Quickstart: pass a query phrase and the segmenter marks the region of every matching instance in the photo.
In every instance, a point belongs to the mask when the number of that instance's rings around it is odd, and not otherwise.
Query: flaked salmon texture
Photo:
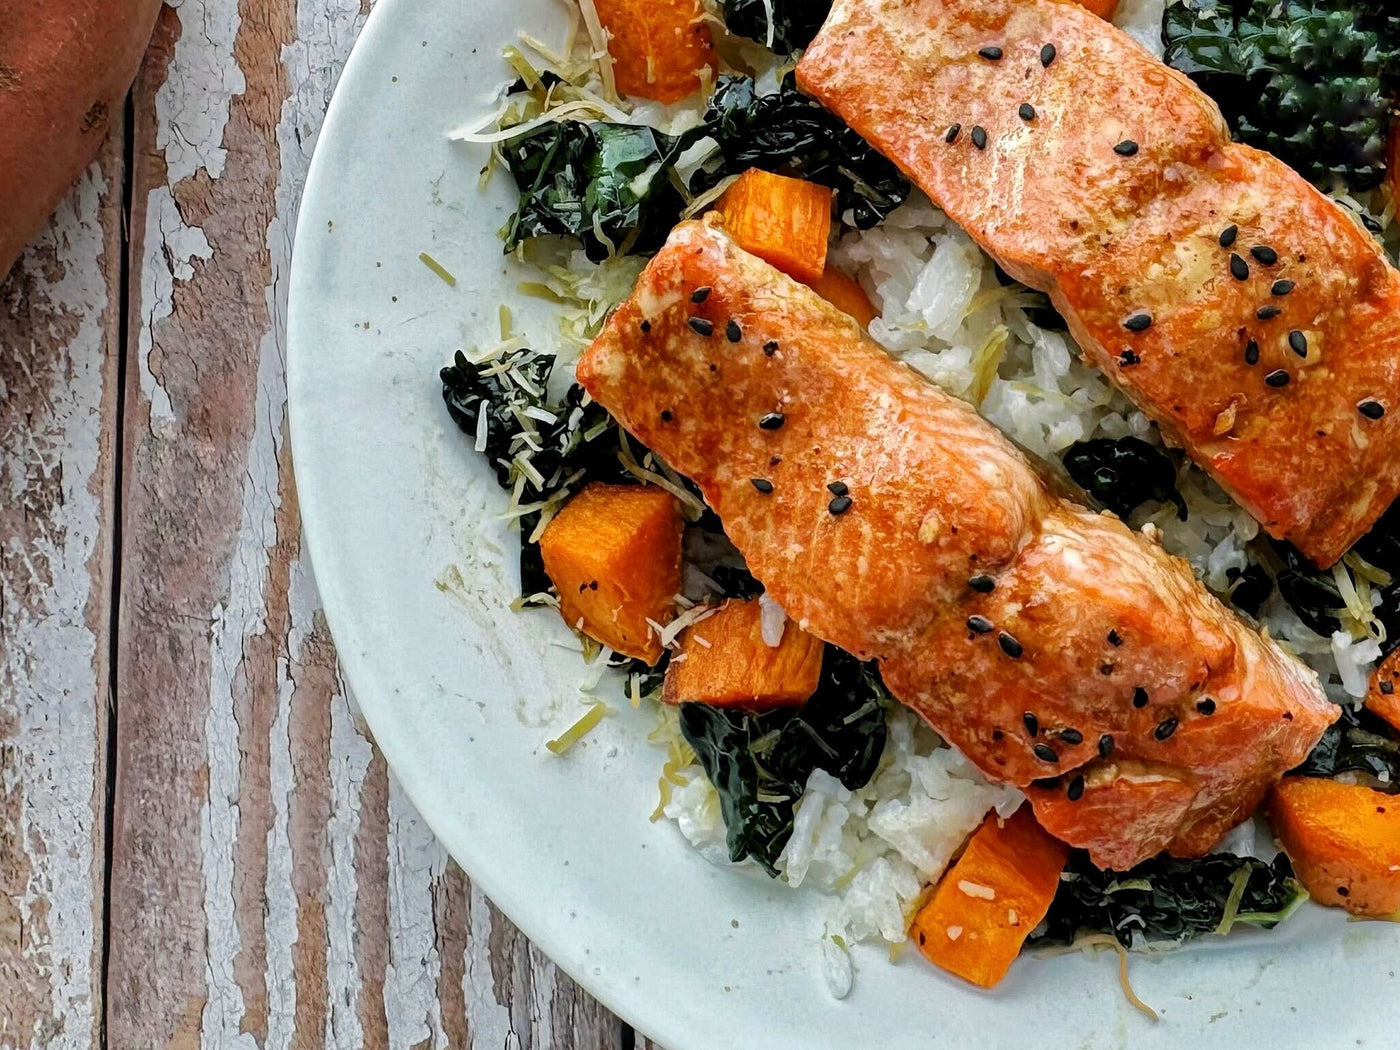
[[[802,628],[864,659],[878,659],[887,686],[990,777],[1026,788],[1042,824],[1107,867],[1124,868],[1166,849],[1183,856],[1200,855],[1253,810],[1271,783],[1304,758],[1337,714],[1311,671],[1229,611],[1194,578],[1188,565],[1109,514],[1098,514],[1051,494],[1025,457],[988,422],[870,342],[855,323],[809,290],[738,248],[716,224],[691,222],[679,226],[579,363],[578,379],[631,433],[698,485],[754,573]],[[701,304],[691,301],[696,288],[712,289]]]
[[[1368,530],[1400,493],[1400,277],[1371,237],[1337,206],[1278,159],[1232,141],[1215,102],[1125,34],[1070,0],[837,0],[826,25],[797,67],[797,82],[892,160],[1014,277],[1049,294],[1087,356],[1275,537],[1289,540],[1320,566],[1328,567]]]

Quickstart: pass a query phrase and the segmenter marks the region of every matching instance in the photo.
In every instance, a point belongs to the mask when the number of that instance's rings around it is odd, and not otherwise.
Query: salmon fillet
[[[1039,818],[1052,834],[1089,850],[1098,864],[1123,869],[1166,848],[1185,856],[1203,853],[1256,806],[1271,783],[1303,759],[1336,715],[1312,672],[1235,617],[1197,582],[1186,565],[1109,514],[1096,514],[1051,495],[1020,451],[967,405],[947,395],[865,338],[856,323],[805,287],[741,250],[715,223],[680,225],[579,363],[578,380],[631,433],[698,485],[754,573],[800,627],[864,659],[878,659],[888,688],[991,777],[1027,788]]]
[[[1163,65],[1125,34],[1069,0],[836,0],[829,20],[797,68],[798,83],[894,161],[1017,279],[1049,294],[1085,353],[1275,537],[1289,540],[1320,566],[1330,566],[1374,523],[1400,492],[1400,278],[1372,239],[1338,207],[1276,158],[1232,141],[1216,105],[1184,76]]]

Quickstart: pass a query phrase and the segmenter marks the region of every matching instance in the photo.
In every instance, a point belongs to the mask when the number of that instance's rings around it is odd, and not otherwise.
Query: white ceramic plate
[[[995,993],[983,994],[932,969],[911,952],[896,965],[881,950],[859,950],[856,991],[841,1003],[829,997],[818,969],[822,900],[712,866],[688,848],[669,823],[649,824],[661,757],[643,741],[653,716],[625,706],[563,759],[542,744],[579,715],[580,664],[561,621],[549,611],[513,615],[515,540],[496,517],[505,499],[444,410],[435,373],[457,347],[495,341],[498,303],[512,302],[520,328],[546,338],[554,326],[544,307],[512,293],[520,275],[503,259],[496,233],[512,205],[506,177],[477,192],[482,150],[448,143],[444,132],[483,112],[507,76],[498,51],[523,28],[558,41],[564,22],[557,0],[380,0],[344,74],[316,151],[297,235],[290,316],[292,433],[302,512],[326,609],[349,681],[387,760],[437,835],[488,895],[546,952],[605,1004],[670,1049],[862,1047],[1179,1048],[1188,1042],[1259,1047],[1386,1045],[1400,1027],[1395,927],[1306,911],[1281,935],[1232,937],[1228,943],[1132,964],[1136,988],[1163,1016],[1156,1026],[1134,1012],[1119,992],[1113,958],[1022,960]],[[418,261],[427,250],[459,278],[451,289]]]

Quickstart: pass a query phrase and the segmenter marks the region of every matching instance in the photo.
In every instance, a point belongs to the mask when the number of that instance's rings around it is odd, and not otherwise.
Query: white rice
[[[917,191],[886,223],[868,232],[846,231],[833,244],[831,262],[857,277],[881,312],[869,328],[875,340],[947,391],[977,404],[983,415],[1025,449],[1056,467],[1064,451],[1081,439],[1134,435],[1160,444],[1155,427],[1096,371],[1086,366],[1069,335],[1042,330],[1028,321],[1014,292],[1000,288],[990,258]],[[902,706],[889,715],[889,741],[878,773],[867,786],[853,793],[821,770],[814,773],[796,810],[794,832],[779,862],[781,879],[795,889],[826,894],[832,901],[821,937],[821,970],[833,996],[848,994],[854,975],[847,947],[864,940],[901,944],[924,887],[935,880],[989,810],[1010,815],[1024,797],[1015,788],[995,785]],[[1184,463],[1177,482],[1190,516],[1181,523],[1173,506],[1142,507],[1129,522],[1135,527],[1156,526],[1167,549],[1187,559],[1204,583],[1223,597],[1230,587],[1229,571],[1247,566],[1245,547],[1259,535],[1259,526],[1196,467]],[[1334,700],[1361,697],[1380,647],[1344,631],[1325,639],[1308,629],[1275,593],[1260,614],[1265,627],[1318,671]],[[697,763],[682,768],[663,810],[693,847],[716,864],[730,866],[718,798]],[[630,261],[579,285],[590,321],[565,337],[577,347],[608,299],[622,299],[635,272]],[[1160,57],[1164,0],[1121,0],[1115,22]],[[694,119],[681,108],[637,107],[630,119],[681,128]],[[1237,852],[1269,851],[1268,837],[1247,824],[1222,845]],[[673,712],[663,710],[655,741],[676,750],[679,739]],[[760,86],[776,89],[776,66],[760,70]],[[777,609],[765,617],[765,636],[778,630]],[[687,590],[706,593],[699,571]],[[566,270],[588,272],[577,253]]]

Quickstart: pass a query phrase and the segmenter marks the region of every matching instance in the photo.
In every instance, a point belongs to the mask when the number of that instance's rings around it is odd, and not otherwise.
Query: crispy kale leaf
[[[1075,443],[1061,458],[1071,478],[1101,504],[1125,519],[1140,505],[1150,501],[1169,502],[1177,506],[1180,520],[1187,520],[1187,507],[1176,486],[1176,468],[1170,458],[1160,449],[1138,438],[1130,436],[1118,439],[1097,439]]]
[[[1216,854],[1193,860],[1181,860],[1164,856],[1152,859],[1126,873],[1103,872],[1092,864],[1085,853],[1077,850],[1071,857],[1044,923],[1028,943],[1032,945],[1068,945],[1085,933],[1108,933],[1126,948],[1142,942],[1179,943],[1219,929],[1238,880],[1245,880],[1234,923],[1271,928],[1288,917],[1308,896],[1283,853],[1270,865],[1258,859]]]
[[[790,54],[807,47],[817,34],[831,9],[831,0],[723,0],[721,5],[725,24],[731,33],[767,44],[770,26],[769,7],[772,11],[772,48],[779,53]]]
[[[555,358],[522,348],[488,364],[474,364],[458,351],[453,364],[441,370],[442,391],[450,416],[469,437],[477,439],[481,416],[485,414],[485,455],[501,487],[511,490],[521,482],[521,503],[543,502],[596,480],[618,483],[635,481],[620,461],[620,430],[600,404],[585,401],[583,388],[573,384],[559,405],[549,404],[547,389]],[[537,542],[529,538],[542,517],[538,510],[520,518],[522,595],[529,597],[550,589]],[[525,414],[527,409],[543,409],[555,418],[550,423]]]
[[[736,862],[752,856],[770,875],[777,876],[777,862],[792,832],[794,811],[814,768],[824,769],[853,791],[865,786],[876,771],[886,740],[885,710],[892,702],[873,665],[866,665],[833,646],[827,646],[818,690],[803,708],[756,714],[694,703],[680,705],[680,728],[719,795],[731,859]]]
[[[1377,778],[1376,786],[1391,793],[1400,793],[1400,743],[1396,742],[1388,725],[1365,708],[1348,706],[1342,706],[1340,719],[1329,728],[1304,763],[1291,772],[1295,774],[1334,779],[1340,773],[1359,772]]]
[[[1391,0],[1172,0],[1166,10],[1163,28],[1167,62],[1191,76],[1220,106],[1239,140],[1274,153],[1325,189],[1338,177],[1353,190],[1372,188],[1383,179],[1386,168],[1386,146],[1392,108],[1400,94],[1400,16]]]
[[[594,262],[613,254],[651,254],[659,247],[684,210],[685,201],[677,186],[677,163],[688,149],[707,138],[714,143],[713,154],[691,178],[689,190],[696,195],[753,166],[807,179],[836,189],[839,210],[862,229],[877,224],[906,199],[911,187],[899,172],[837,117],[800,93],[790,75],[777,93],[759,97],[747,77],[722,77],[701,124],[676,137],[648,127],[600,122],[563,121],[544,125],[503,143],[502,152],[520,193],[519,205],[501,233],[508,253],[533,236],[557,235],[577,239]]]

